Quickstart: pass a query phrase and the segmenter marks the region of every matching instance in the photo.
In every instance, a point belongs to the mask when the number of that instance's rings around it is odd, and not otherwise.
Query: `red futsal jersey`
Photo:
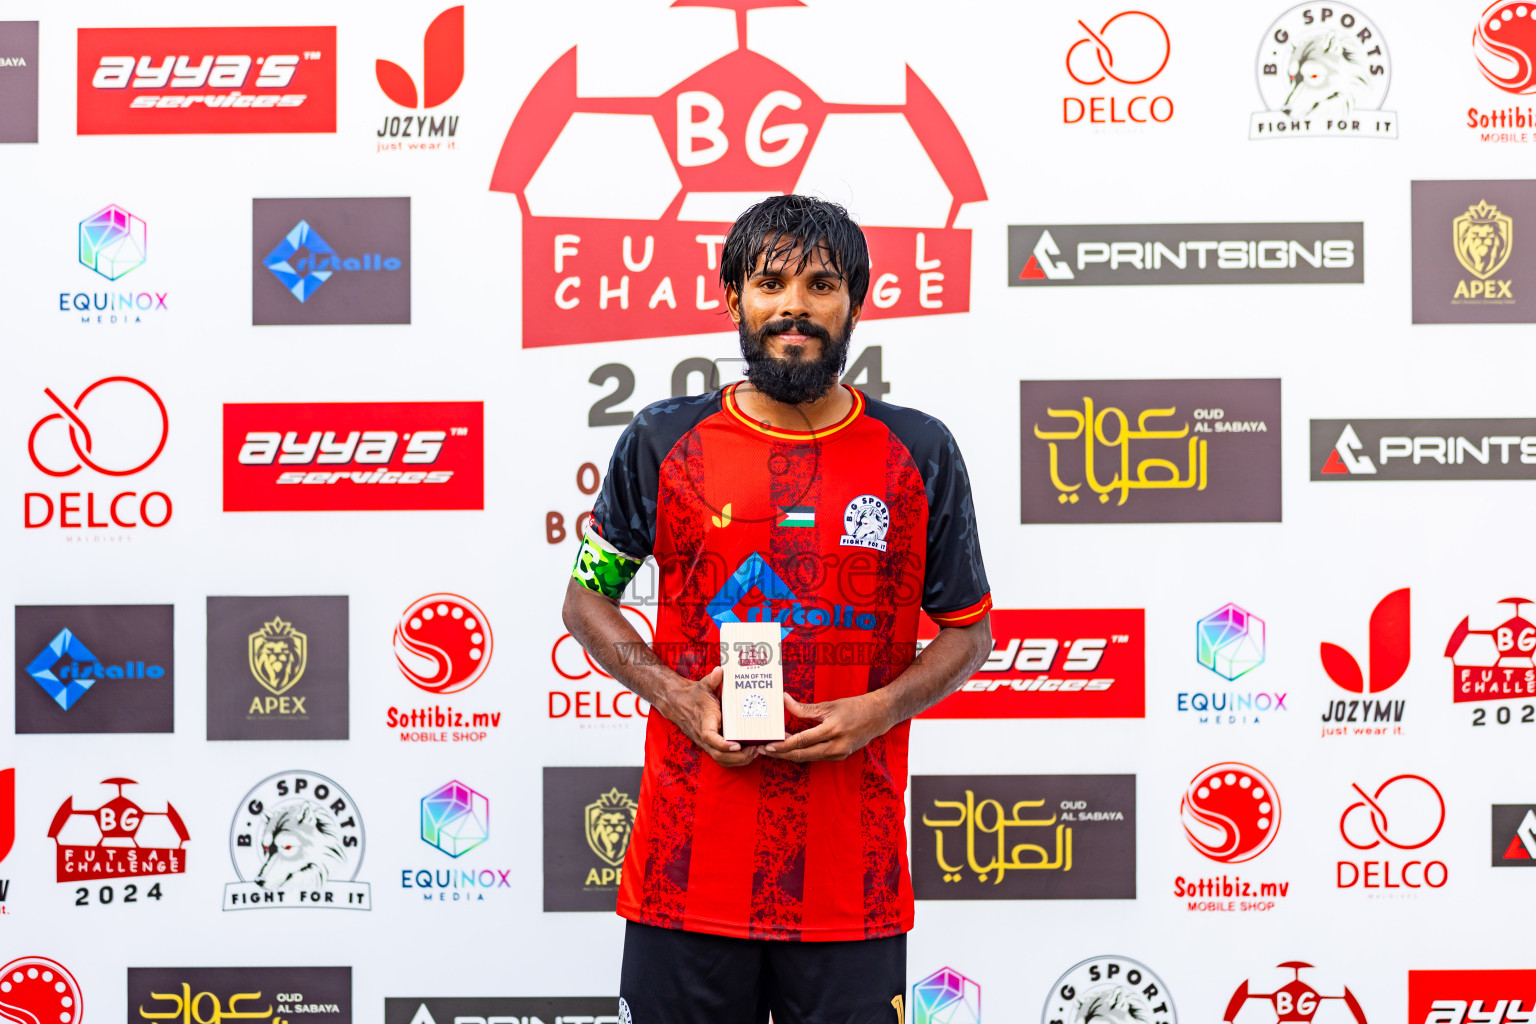
[[[745,415],[734,400],[735,385],[710,395],[661,401],[642,411],[621,437],[593,513],[594,530],[621,565],[654,555],[659,571],[659,610],[654,649],[669,666],[695,679],[719,665],[719,624],[740,621],[777,621],[782,625],[784,690],[802,703],[848,698],[884,687],[914,658],[920,607],[942,626],[976,623],[991,607],[968,478],[954,438],[940,421],[919,412],[868,399],[852,388],[853,408],[841,422],[815,432],[767,428]],[[850,940],[891,936],[911,929],[914,915],[904,823],[909,723],[903,722],[844,761],[799,764],[762,756],[742,768],[722,768],[659,713],[647,725],[644,771],[635,826],[622,869],[618,913],[641,924],[753,939]],[[790,717],[790,733],[811,724]]]

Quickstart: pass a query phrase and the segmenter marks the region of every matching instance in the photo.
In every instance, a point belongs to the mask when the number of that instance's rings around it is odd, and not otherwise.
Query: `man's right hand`
[[[716,667],[700,680],[690,680],[678,675],[676,683],[669,691],[664,705],[656,705],[658,710],[719,764],[724,767],[739,767],[755,760],[760,750],[758,745],[743,746],[739,743],[725,740],[722,734],[722,710],[718,695],[723,679],[723,668]]]

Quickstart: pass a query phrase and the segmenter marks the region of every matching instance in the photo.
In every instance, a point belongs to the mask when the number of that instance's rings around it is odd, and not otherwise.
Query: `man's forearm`
[[[661,661],[625,618],[617,605],[605,597],[584,588],[573,582],[569,586],[562,614],[566,627],[588,654],[606,673],[654,706],[665,708],[668,695],[679,676]]]
[[[963,627],[943,627],[936,638],[926,645],[906,670],[885,687],[870,694],[884,703],[891,727],[914,717],[960,688],[984,661],[993,648],[989,617],[983,617],[979,622]]]

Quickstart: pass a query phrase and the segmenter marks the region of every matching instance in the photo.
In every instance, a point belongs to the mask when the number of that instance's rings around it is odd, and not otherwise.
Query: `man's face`
[[[767,397],[791,405],[822,398],[844,367],[851,334],[861,311],[852,305],[846,282],[834,267],[824,248],[801,265],[802,253],[798,247],[777,259],[761,256],[740,291],[727,287],[727,303],[740,331],[742,351],[748,365],[748,380]]]

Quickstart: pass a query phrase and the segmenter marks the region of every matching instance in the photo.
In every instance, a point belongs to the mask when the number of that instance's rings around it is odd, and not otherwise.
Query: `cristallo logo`
[[[846,103],[827,100],[789,70],[748,47],[747,14],[755,8],[804,7],[800,0],[674,0],[673,8],[714,7],[735,14],[735,49],[665,91],[653,96],[579,96],[577,47],[566,52],[535,84],[508,130],[490,185],[491,190],[516,194],[523,219],[523,346],[528,347],[695,334],[721,330],[723,305],[716,286],[721,246],[731,223],[757,195],[796,192],[864,196],[938,178],[944,194],[906,205],[874,201],[858,209],[873,260],[864,318],[921,316],[969,311],[971,231],[954,226],[963,205],[987,198],[977,167],[957,127],[933,93],[909,66],[901,103]],[[671,16],[700,26],[708,15],[680,12]]]

